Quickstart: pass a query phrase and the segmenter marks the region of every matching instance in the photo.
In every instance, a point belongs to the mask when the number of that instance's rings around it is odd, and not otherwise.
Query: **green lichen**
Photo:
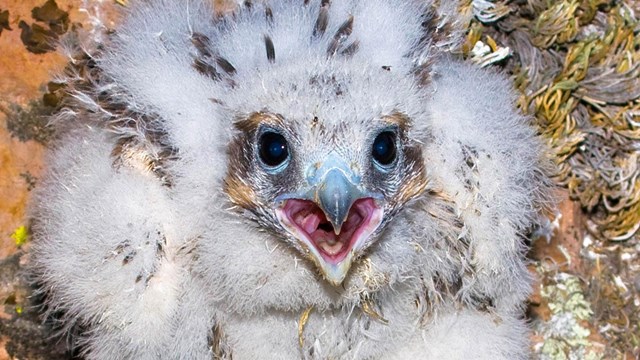
[[[551,318],[538,326],[538,331],[545,339],[537,351],[540,359],[547,360],[602,359],[602,355],[594,351],[590,347],[589,337],[592,332],[584,325],[590,321],[593,314],[590,304],[584,296],[582,285],[578,277],[565,273],[558,273],[550,284],[542,288],[541,293],[542,298],[547,301],[551,314]]]

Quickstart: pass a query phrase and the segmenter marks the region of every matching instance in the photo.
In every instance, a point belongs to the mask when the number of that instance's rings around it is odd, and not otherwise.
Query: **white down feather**
[[[325,51],[332,36],[310,41],[320,1],[270,1],[274,21],[267,22],[262,3],[225,20],[215,20],[213,11],[205,0],[158,0],[135,3],[117,32],[105,41],[95,60],[106,76],[93,84],[93,90],[71,89],[76,99],[57,121],[67,131],[50,154],[49,173],[38,192],[32,211],[36,241],[33,253],[33,271],[51,313],[59,313],[64,329],[80,331],[75,338],[89,359],[210,359],[218,350],[237,359],[269,358],[527,359],[529,334],[521,312],[531,284],[524,263],[522,237],[533,226],[546,192],[541,145],[525,118],[516,112],[511,84],[501,73],[480,69],[450,57],[446,51],[458,41],[460,23],[450,2],[440,6],[442,22],[454,28],[452,36],[420,46],[422,15],[433,5],[428,1],[383,0],[379,1],[333,0],[326,34],[333,34],[350,14],[356,19],[351,37],[359,40],[359,49],[352,57],[328,59]],[[264,108],[293,120],[315,114],[328,121],[353,121],[347,135],[356,140],[368,119],[399,109],[412,120],[411,140],[421,144],[432,193],[445,194],[446,202],[426,196],[406,205],[370,251],[369,262],[356,263],[342,288],[335,288],[319,279],[312,264],[250,220],[231,211],[223,187],[233,120]],[[175,182],[166,188],[148,171],[128,167],[114,168],[111,154],[119,135],[130,130],[109,127],[94,94],[105,89],[121,97],[137,112],[159,117],[158,124],[180,151],[180,158],[169,166]],[[235,66],[234,87],[199,74],[191,65],[197,55],[190,40],[195,31],[212,39],[212,47]],[[345,86],[345,95],[337,99],[330,89],[307,86],[309,77],[320,74],[334,77]],[[436,275],[449,279],[463,277],[455,298],[445,296],[431,280]],[[384,321],[360,312],[364,293],[374,296]],[[431,63],[429,82],[421,83],[412,71],[425,61]],[[272,64],[265,55],[264,35],[272,38],[277,58]],[[303,329],[304,343],[300,346],[299,319],[306,309],[312,309]],[[483,311],[474,305],[484,296],[493,299],[491,311]],[[371,278],[384,277],[384,286],[371,288]],[[468,241],[468,252],[459,253],[457,241]],[[143,138],[148,129],[141,125],[132,131]],[[210,343],[214,335],[223,337],[215,350]]]

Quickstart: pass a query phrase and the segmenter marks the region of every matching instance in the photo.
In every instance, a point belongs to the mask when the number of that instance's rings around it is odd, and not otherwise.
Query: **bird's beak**
[[[332,153],[321,163],[315,164],[307,170],[307,182],[310,186],[298,193],[284,195],[279,198],[276,214],[282,226],[296,238],[327,280],[335,285],[340,285],[348,273],[353,260],[368,243],[369,238],[377,229],[382,221],[383,210],[379,203],[381,195],[367,192],[362,186],[359,175],[336,155]]]
[[[346,177],[342,169],[336,168],[328,171],[321,182],[315,187],[314,196],[314,200],[323,211],[327,219],[331,222],[334,232],[339,236],[342,226],[345,221],[354,202],[364,194]]]

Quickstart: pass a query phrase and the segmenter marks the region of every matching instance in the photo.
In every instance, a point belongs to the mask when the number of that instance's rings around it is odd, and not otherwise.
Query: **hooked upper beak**
[[[368,192],[362,187],[360,175],[332,152],[324,161],[309,168],[307,172],[307,182],[309,186],[298,193],[282,195],[275,212],[282,226],[300,242],[306,253],[314,261],[325,278],[334,285],[339,285],[344,280],[357,253],[365,247],[370,237],[382,223],[383,211],[379,203],[382,195]]]
[[[364,196],[363,192],[354,185],[343,172],[343,169],[331,169],[324,177],[323,181],[316,186],[314,197],[315,201],[325,214],[327,218],[332,224],[336,235],[339,235],[342,227],[349,213],[350,208],[356,200]]]

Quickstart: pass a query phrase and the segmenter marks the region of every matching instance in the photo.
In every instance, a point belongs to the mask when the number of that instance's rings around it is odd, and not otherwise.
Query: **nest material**
[[[525,113],[534,115],[540,131],[549,142],[557,166],[556,181],[568,189],[572,198],[580,203],[588,215],[588,229],[596,238],[616,241],[638,239],[640,224],[640,79],[640,3],[636,1],[575,0],[553,1],[532,0],[522,1],[500,1],[474,0],[466,2],[464,10],[473,13],[475,19],[472,23],[462,52],[469,57],[479,56],[474,50],[479,41],[485,41],[491,48],[491,54],[482,54],[481,63],[493,54],[508,48],[511,52],[511,57],[493,57],[491,63],[505,59],[502,64],[514,76],[516,86],[521,93],[519,105]]]
[[[513,75],[515,85],[520,92],[519,107],[532,116],[540,132],[547,140],[557,166],[556,179],[582,207],[590,236],[574,239],[580,248],[573,256],[580,256],[587,260],[577,275],[582,281],[581,290],[577,286],[569,293],[581,295],[594,311],[583,313],[573,325],[562,329],[569,332],[559,337],[552,317],[538,319],[536,327],[536,355],[541,358],[559,359],[576,358],[638,358],[640,354],[640,244],[640,10],[640,1],[569,0],[555,1],[529,0],[509,1],[467,0],[462,9],[474,15],[462,50],[463,55],[483,65],[499,64]],[[568,316],[566,311],[556,314],[551,307],[554,301],[564,304],[567,300],[557,296],[558,286],[567,286],[556,276],[563,266],[556,264],[542,276],[540,287],[546,306],[558,320]],[[543,266],[548,259],[538,259],[538,266]]]

